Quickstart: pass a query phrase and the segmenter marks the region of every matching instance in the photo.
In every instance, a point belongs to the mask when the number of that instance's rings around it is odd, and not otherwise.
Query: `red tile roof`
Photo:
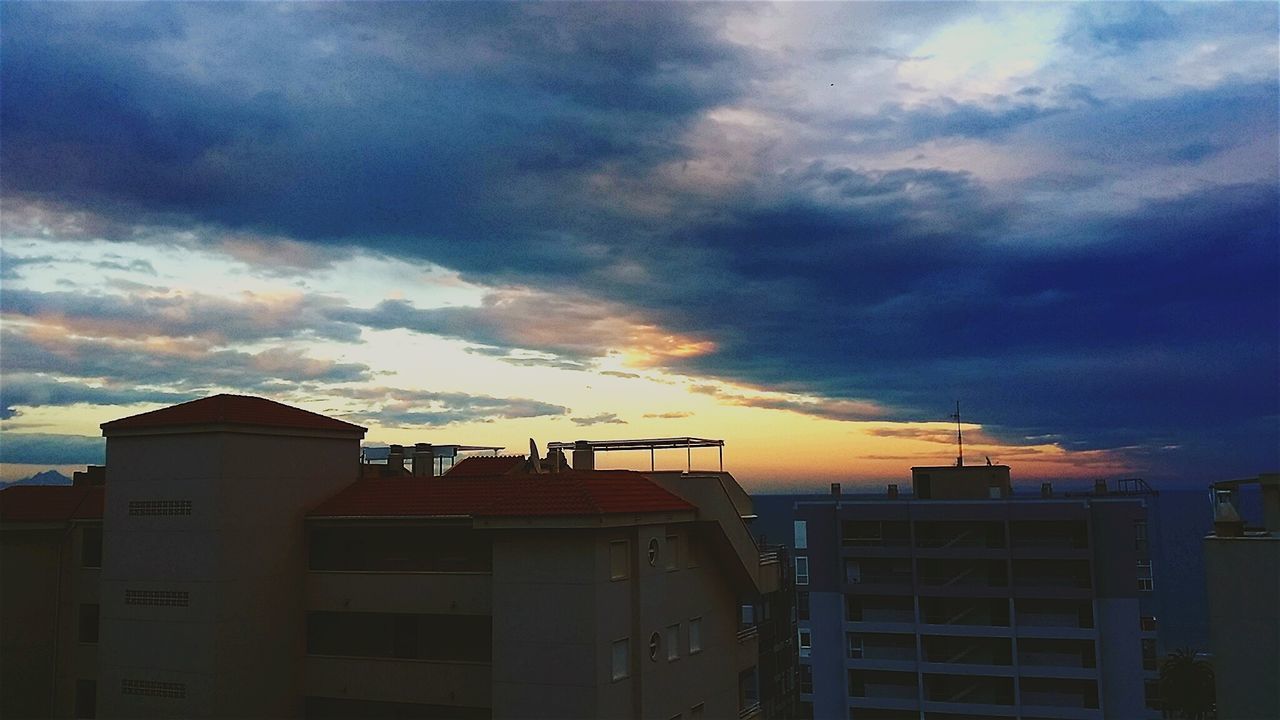
[[[453,466],[446,474],[451,477],[475,477],[505,475],[517,470],[523,469],[526,461],[524,455],[514,456],[473,456],[465,458]]]
[[[368,479],[357,481],[309,513],[313,517],[421,517],[460,516],[481,517],[572,516],[685,511],[694,510],[694,506],[660,487],[641,474],[629,471],[567,471],[556,473],[457,478],[448,474],[438,477]]]
[[[100,426],[104,433],[117,430],[216,424],[244,425],[319,430],[359,431],[363,433],[366,428],[259,397],[225,394],[219,394],[208,397],[104,423]]]
[[[65,522],[72,519],[99,519],[103,516],[104,498],[104,486],[36,486],[13,486],[0,490],[0,522]]]

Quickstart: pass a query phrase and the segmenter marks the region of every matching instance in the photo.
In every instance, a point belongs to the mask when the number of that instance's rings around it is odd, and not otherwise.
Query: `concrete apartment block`
[[[799,609],[802,716],[825,718],[912,718],[1008,717],[1082,719],[1159,717],[1146,698],[1157,675],[1154,619],[1147,608],[1152,582],[1145,538],[1149,489],[1136,484],[1137,492],[1055,496],[1049,486],[1031,498],[1012,493],[1007,466],[913,468],[913,494],[841,495],[837,486],[829,499],[796,503],[794,545]]]
[[[580,468],[570,468],[558,450],[543,458],[473,456],[438,474],[456,446],[390,447],[379,465],[361,461],[363,428],[259,398],[216,396],[104,424],[108,469],[73,487],[8,489],[0,493],[0,551],[5,562],[2,659],[7,677],[0,698],[6,716],[105,717],[758,717],[767,706],[785,715],[787,698],[761,698],[756,608],[775,607],[786,586],[776,554],[762,557],[746,529],[751,503],[729,473],[641,473],[598,469],[590,442],[573,451]],[[785,692],[789,639],[772,639],[768,692]]]

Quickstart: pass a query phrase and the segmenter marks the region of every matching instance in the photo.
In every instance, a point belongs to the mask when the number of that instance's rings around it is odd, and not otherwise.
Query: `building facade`
[[[1249,480],[1220,482],[1214,485],[1215,532],[1203,540],[1218,718],[1225,720],[1245,720],[1280,717],[1280,474],[1270,473]],[[1259,493],[1262,524],[1258,527],[1248,527],[1243,520],[1241,488],[1255,486]]]
[[[803,714],[821,718],[938,719],[996,717],[1093,719],[1159,717],[1153,708],[1157,646],[1150,592],[1153,587],[1146,524],[1150,491],[1142,484],[1123,494],[1100,487],[1092,493],[1056,497],[1047,485],[1033,498],[1013,494],[1007,466],[913,468],[913,493],[900,493],[895,485],[881,496],[841,496],[836,485],[831,498],[795,504],[795,555]]]
[[[568,467],[562,456],[465,459],[440,477],[431,445],[416,445],[410,458],[395,445],[382,465],[360,463],[361,427],[258,398],[216,396],[104,424],[108,452],[104,486],[51,488],[37,501],[17,487],[0,492],[0,538],[6,569],[4,616],[4,716],[109,717],[752,717],[761,714],[758,629],[742,627],[742,609],[781,587],[779,564],[758,551],[745,526],[751,501],[727,472],[640,473]],[[10,582],[9,563],[32,583],[21,588]],[[10,682],[10,668],[22,667],[24,685]]]

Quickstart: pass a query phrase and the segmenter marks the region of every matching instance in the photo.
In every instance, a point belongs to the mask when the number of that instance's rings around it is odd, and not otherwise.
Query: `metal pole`
[[[718,446],[719,458],[719,466],[720,472],[723,472],[723,445]]]
[[[686,442],[687,448],[687,472],[691,472],[691,442],[687,440]]]
[[[650,448],[651,454],[651,471],[655,471],[655,463],[654,456],[655,452],[653,447]]]

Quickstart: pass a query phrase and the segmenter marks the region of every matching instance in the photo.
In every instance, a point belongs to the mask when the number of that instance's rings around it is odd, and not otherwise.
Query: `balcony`
[[[306,609],[362,612],[468,614],[487,615],[492,613],[492,575],[484,572],[384,572],[362,571],[312,571],[307,574]]]
[[[475,707],[489,707],[491,703],[491,666],[487,663],[438,662],[433,661],[315,656],[307,656],[304,665],[306,696],[332,696],[340,691],[342,697],[390,702]]]

